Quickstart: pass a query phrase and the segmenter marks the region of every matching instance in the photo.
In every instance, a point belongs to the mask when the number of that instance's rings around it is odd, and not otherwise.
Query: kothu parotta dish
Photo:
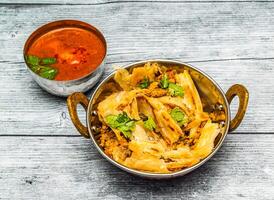
[[[137,170],[156,173],[169,173],[193,166],[212,152],[215,139],[221,131],[222,127],[219,121],[222,117],[203,111],[203,103],[200,97],[197,89],[188,71],[177,72],[175,69],[155,63],[146,63],[144,66],[135,68],[130,72],[125,69],[118,69],[114,77],[115,82],[119,85],[120,89],[114,90],[108,95],[98,104],[97,111],[100,121],[103,124],[99,134],[99,144],[106,154],[122,165]]]

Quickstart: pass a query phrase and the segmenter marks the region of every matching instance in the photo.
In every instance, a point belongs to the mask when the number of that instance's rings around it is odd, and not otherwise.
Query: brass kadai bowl
[[[216,138],[214,144],[214,148],[208,156],[193,166],[176,172],[163,174],[140,171],[129,168],[115,161],[110,157],[104,153],[103,149],[99,145],[97,140],[101,124],[97,116],[96,109],[98,104],[103,98],[109,94],[109,89],[108,84],[115,84],[113,79],[115,72],[112,73],[99,84],[95,90],[90,100],[82,93],[77,92],[68,97],[67,102],[70,115],[73,123],[82,136],[86,138],[90,138],[93,143],[102,156],[110,162],[121,169],[132,174],[147,178],[163,179],[182,176],[190,172],[204,164],[207,161],[216,153],[221,146],[228,132],[236,129],[240,124],[245,114],[248,104],[249,94],[247,90],[243,85],[237,84],[230,87],[226,93],[224,93],[218,84],[210,77],[205,73],[198,69],[188,64],[182,62],[169,60],[156,59],[154,60],[148,60],[137,62],[123,67],[131,71],[133,68],[142,66],[148,62],[156,62],[165,66],[172,67],[178,71],[185,69],[189,70],[189,72],[199,92],[201,99],[203,99],[205,103],[204,110],[222,110],[225,114],[225,119],[222,123],[223,127],[222,131]],[[230,103],[235,96],[239,96],[239,107],[236,115],[232,120],[230,113]],[[87,126],[83,125],[80,121],[77,114],[77,104],[80,104],[86,109],[86,120]]]

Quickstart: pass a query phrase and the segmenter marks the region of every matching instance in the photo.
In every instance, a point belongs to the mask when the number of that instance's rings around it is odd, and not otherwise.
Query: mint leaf
[[[181,96],[181,98],[184,94],[184,91],[182,87],[178,85],[174,84],[176,83],[169,82],[169,80],[167,74],[164,74],[161,80],[160,81],[160,87],[164,89],[168,89],[169,94],[172,96]]]
[[[180,108],[176,107],[175,108],[171,110],[170,114],[173,119],[177,122],[179,126],[182,126],[188,122],[188,120],[186,116],[185,115],[185,114]]]
[[[124,113],[118,115],[117,117],[117,121],[120,123],[125,123],[130,121],[131,119],[128,117],[126,112],[122,112]]]
[[[135,127],[135,122],[133,121],[129,121],[131,122],[127,122],[127,123],[122,125],[118,127],[118,131],[119,130],[123,133],[126,138],[130,138],[131,136],[131,134]]]
[[[41,77],[52,80],[54,79],[58,72],[58,70],[54,68],[50,67],[42,67],[39,73],[38,73]]]
[[[164,74],[160,82],[160,87],[164,89],[168,88],[169,84],[169,82],[167,74]]]
[[[109,126],[113,128],[117,128],[118,127],[120,123],[118,122],[117,121],[117,115],[109,115],[107,116],[106,117],[106,122]]]
[[[47,66],[35,65],[31,65],[30,68],[33,72],[44,78],[52,80],[54,79],[58,72],[58,70],[54,68]]]
[[[40,67],[36,65],[30,65],[30,68],[33,72],[38,74],[39,70],[40,72]]]
[[[131,120],[124,111],[122,114],[116,115],[108,115],[106,118],[106,123],[112,128],[118,129],[119,131],[123,133],[126,138],[130,138],[131,136],[131,134],[135,127],[135,121]]]
[[[148,87],[150,84],[150,82],[148,78],[146,76],[139,84],[139,86],[141,89],[148,88]]]
[[[182,96],[180,97],[184,96],[184,91],[182,87],[178,85],[177,85],[174,83],[169,83],[168,90],[169,94],[172,96]]]
[[[41,60],[40,64],[45,65],[49,65],[57,63],[56,62],[56,58],[52,57],[54,58],[45,58],[41,59]]]
[[[25,57],[27,64],[34,65],[38,65],[40,61],[40,59],[36,56],[30,55],[29,55],[25,56]]]
[[[153,119],[151,118],[153,117],[147,117],[149,118],[145,121],[144,122],[144,127],[149,130],[151,131],[156,128],[156,125]]]
[[[31,55],[27,55],[25,56],[26,62],[31,70],[35,73],[44,78],[52,80],[55,78],[58,72],[58,70],[50,66],[50,64],[52,64],[56,63],[56,58],[44,58],[40,59],[39,57]]]

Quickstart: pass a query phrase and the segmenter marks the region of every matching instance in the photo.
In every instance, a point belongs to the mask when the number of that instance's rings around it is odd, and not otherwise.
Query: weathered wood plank
[[[168,57],[179,58],[187,60],[207,60],[224,59],[257,58],[273,58],[273,53],[274,49],[273,44],[274,38],[272,30],[274,29],[272,22],[274,18],[273,9],[274,3],[236,3],[203,3],[199,4],[191,3],[186,4],[134,3],[127,5],[114,4],[93,6],[57,6],[51,5],[22,7],[18,6],[4,7],[0,7],[0,43],[3,48],[0,49],[0,62],[17,62],[22,61],[22,48],[25,40],[32,31],[39,26],[47,22],[58,19],[71,18],[83,20],[93,24],[98,27],[104,32],[108,42],[109,50],[109,61],[114,62],[121,61],[122,55],[127,54],[127,61],[143,58],[160,57]]]
[[[0,67],[0,72],[1,80],[3,84],[0,90],[1,95],[0,108],[0,117],[1,129],[0,134],[41,134],[43,135],[78,134],[71,122],[67,109],[65,99],[54,97],[41,90],[23,68],[23,66],[16,64],[7,64],[8,68]],[[237,131],[240,132],[273,132],[274,124],[274,119],[272,118],[274,111],[274,106],[272,102],[274,98],[274,85],[272,80],[274,75],[273,60],[265,60],[261,61],[232,61],[212,62],[192,63],[209,74],[216,80],[225,91],[233,84],[238,83],[246,85],[250,92],[250,99],[249,108],[242,124]],[[85,119],[85,114],[82,109],[79,113],[81,118]],[[3,76],[6,72],[9,76]],[[233,112],[237,106],[233,106]],[[110,70],[105,73],[108,74]]]
[[[90,143],[90,141],[79,137],[0,137],[0,198],[19,199],[140,199],[235,199],[273,199],[274,193],[274,148],[273,144],[274,140],[274,135],[237,135],[229,134],[221,150],[206,164],[192,173],[181,178],[165,181],[155,181],[145,180],[130,175],[118,169],[110,164],[101,157]]]
[[[214,0],[136,0],[132,1],[126,0],[91,0],[93,1],[81,0],[76,1],[74,0],[38,0],[40,1],[34,0],[0,0],[0,5],[27,5],[31,4],[40,5],[88,5],[96,5],[117,4],[130,4],[133,2],[138,3],[136,2],[144,3],[142,2],[157,3],[161,3],[165,4],[170,3],[174,3],[178,4],[183,3],[197,3],[212,2],[216,3],[235,2],[242,2],[246,3],[259,2],[273,2],[273,0],[222,0],[218,1]]]
[[[112,4],[91,6],[31,6],[27,7],[13,6],[0,8],[0,59],[0,117],[1,129],[0,134],[39,134],[46,135],[77,134],[70,121],[65,104],[65,100],[49,95],[40,89],[31,79],[24,67],[21,51],[27,36],[38,26],[49,21],[69,17],[83,20],[99,26],[106,35],[108,42],[108,67],[106,74],[110,73],[112,64],[117,65],[148,58],[167,58],[178,59],[192,63],[214,77],[224,90],[234,83],[244,83],[250,91],[250,103],[248,112],[239,132],[273,132],[274,125],[272,115],[274,108],[272,101],[274,96],[273,67],[273,57],[274,45],[273,26],[274,15],[273,9],[274,3],[226,3],[178,4],[174,3],[168,4],[156,3],[134,2],[129,5]],[[84,118],[83,111],[80,116]]]
[[[274,175],[274,146],[274,135],[250,134],[258,132],[273,133],[274,123],[273,115],[274,107],[272,101],[274,96],[273,37],[274,2],[239,2],[186,1],[141,2],[97,0],[96,1],[44,0],[37,2],[33,0],[17,1],[0,0],[0,125],[0,199],[146,199],[255,199],[273,199]],[[145,180],[126,174],[105,161],[97,152],[90,142],[80,137],[54,137],[54,135],[73,135],[77,134],[70,121],[64,99],[54,97],[42,91],[30,78],[22,62],[22,47],[28,35],[38,26],[49,21],[63,18],[73,18],[83,20],[100,27],[106,35],[108,42],[108,65],[105,75],[109,73],[113,64],[118,65],[147,58],[168,58],[186,61],[200,68],[215,78],[224,90],[234,83],[241,83],[247,86],[250,91],[250,105],[245,119],[238,132],[251,133],[242,135],[229,134],[222,149],[205,165],[187,176],[169,181],[153,181]],[[53,135],[45,137],[3,137],[3,135],[41,135]],[[85,6],[78,5],[70,6],[65,4],[90,4]],[[84,119],[84,111],[79,115]],[[24,5],[33,2],[37,5]],[[53,4],[64,4],[59,6]]]

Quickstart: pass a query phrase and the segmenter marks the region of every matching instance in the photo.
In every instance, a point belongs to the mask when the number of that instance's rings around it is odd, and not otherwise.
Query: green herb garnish
[[[168,90],[169,94],[172,96],[178,96],[182,97],[184,95],[184,91],[182,87],[178,85],[177,85],[174,83],[169,83]]]
[[[39,65],[40,59],[38,57],[30,55],[26,56],[26,62],[31,65]]]
[[[55,64],[56,62],[56,58],[44,58],[42,59],[41,60],[41,64],[48,65]]]
[[[160,82],[160,87],[164,89],[168,88],[169,84],[169,82],[167,74],[164,74]]]
[[[160,81],[160,87],[164,89],[168,89],[169,94],[172,96],[181,96],[181,98],[184,94],[184,91],[182,87],[178,85],[176,85],[176,84],[169,81],[167,74],[164,74],[161,80]]]
[[[135,127],[135,121],[131,120],[124,111],[122,114],[116,115],[109,115],[106,117],[106,121],[108,125],[112,128],[117,129],[123,133],[126,138],[130,138],[131,136],[131,134]]]
[[[171,110],[170,114],[173,119],[177,122],[179,126],[182,126],[187,123],[188,120],[185,114],[180,108],[176,107],[175,108]]]
[[[57,69],[49,67],[43,67],[42,69],[41,67],[40,74],[39,72],[40,76],[41,76],[48,79],[53,80],[58,72]]]
[[[150,82],[148,78],[146,76],[139,84],[139,86],[141,89],[148,88],[148,87],[150,84]]]
[[[149,118],[145,121],[144,122],[144,127],[149,130],[151,131],[156,128],[156,124],[153,119],[152,117],[147,117]]]
[[[126,138],[130,138],[132,134],[133,129],[134,131],[135,125],[135,121],[132,121],[128,122],[123,125],[118,127],[118,131],[119,130],[123,133]]]
[[[49,65],[57,63],[56,62],[56,58],[44,58],[40,59],[39,57],[31,55],[26,55],[25,58],[27,63],[32,71],[42,77],[48,79],[53,80],[57,74],[58,72],[58,70]]]

